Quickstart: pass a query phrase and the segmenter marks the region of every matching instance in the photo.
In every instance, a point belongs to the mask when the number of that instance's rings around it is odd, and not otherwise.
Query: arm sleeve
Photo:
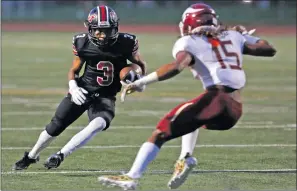
[[[132,55],[135,55],[139,50],[139,43],[137,37],[134,42],[134,44],[132,50]]]
[[[139,44],[138,39],[135,35],[127,33],[124,33],[122,37],[124,46],[125,52],[129,58],[129,56],[134,56],[139,50]]]
[[[75,56],[78,56],[78,52],[76,46],[76,39],[74,35],[72,42],[72,51]]]

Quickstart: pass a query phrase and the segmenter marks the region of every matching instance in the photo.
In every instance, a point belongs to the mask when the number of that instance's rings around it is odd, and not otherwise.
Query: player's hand
[[[255,29],[253,29],[249,31],[247,31],[246,27],[242,25],[237,25],[233,27],[232,26],[232,30],[238,31],[239,32],[243,35],[250,35],[255,34],[253,33],[257,30]]]
[[[135,82],[132,82],[128,80],[125,82],[121,81],[121,83],[123,87],[123,89],[121,93],[121,102],[124,102],[125,100],[126,95],[135,92],[135,91],[140,92],[144,91],[146,86],[144,85],[139,85],[141,84],[137,83],[137,79]]]
[[[134,91],[130,90],[132,91],[127,94],[130,94],[136,91],[138,92],[142,92],[144,91],[146,86],[144,85],[140,85],[138,82],[137,84],[137,80],[142,79],[140,78],[144,77],[139,74],[136,74],[136,80],[133,82],[136,82],[135,84],[136,86]],[[127,85],[130,84],[134,83],[129,80],[126,80],[126,82],[124,81],[120,81],[123,87],[129,86]]]
[[[80,105],[84,104],[86,99],[86,96],[83,94],[88,94],[88,92],[84,89],[77,86],[75,87],[74,87],[70,89],[69,90],[70,93],[72,97],[72,100],[75,104]]]

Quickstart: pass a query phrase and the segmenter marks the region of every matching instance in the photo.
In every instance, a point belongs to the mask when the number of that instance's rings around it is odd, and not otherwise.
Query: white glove
[[[136,82],[138,82],[138,80],[137,80],[133,82],[132,82],[128,80],[126,80],[126,82],[121,81],[121,83],[123,87],[123,89],[121,95],[121,102],[124,102],[125,100],[126,95],[129,94],[130,94],[136,91],[138,92],[142,92],[144,91],[146,86]]]
[[[256,29],[251,29],[253,30],[247,31],[247,30],[244,26],[240,25],[236,25],[238,26],[234,26],[233,29],[234,30],[238,31],[239,32],[243,35],[253,35],[251,34],[255,33]]]
[[[255,33],[256,29],[253,29],[249,31],[244,31],[243,30],[242,35],[253,35],[251,34]]]
[[[88,93],[85,89],[78,87],[76,81],[74,80],[70,80],[69,83],[69,91],[72,97],[73,98],[71,98],[74,103],[78,105],[81,105],[85,103],[86,97],[84,94],[88,94]]]
[[[127,82],[121,81],[120,82],[124,88],[128,86],[128,85],[133,83],[135,85],[133,88],[134,91],[132,91],[130,92],[132,93],[135,91],[139,92],[143,92],[145,90],[146,86],[145,85],[135,84],[134,83],[136,81],[132,82],[128,80],[125,81]],[[131,93],[129,92],[128,92],[129,95]]]

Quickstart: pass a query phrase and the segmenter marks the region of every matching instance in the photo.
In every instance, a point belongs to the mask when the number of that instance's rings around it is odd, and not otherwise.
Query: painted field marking
[[[96,174],[107,174],[109,173],[114,174],[118,174],[125,173],[128,171],[126,170],[91,170],[71,171],[61,171],[55,170],[53,171],[5,171],[0,173],[3,175],[29,175],[49,174]],[[233,173],[285,173],[296,173],[297,171],[296,169],[219,169],[217,170],[194,170],[193,169],[192,174],[206,173],[224,173],[228,172]],[[148,174],[172,174],[173,172],[174,171],[166,170],[152,170],[145,172]]]
[[[196,147],[205,148],[245,148],[264,147],[296,147],[296,144],[203,144],[205,145],[201,144],[200,145],[196,145]],[[142,145],[113,145],[101,146],[97,146],[93,145],[95,146],[85,146],[80,148],[83,149],[109,149],[128,148],[138,148]],[[22,150],[31,149],[31,147],[3,147],[0,149],[5,150]],[[178,145],[166,145],[161,148],[179,148],[182,146]],[[53,146],[51,147],[47,147],[47,149],[59,149],[61,148],[57,146]]]
[[[249,124],[251,125],[245,124],[241,124],[243,125],[238,125],[233,128],[236,129],[279,129],[292,130],[296,130],[296,124],[292,124],[276,125],[257,125]],[[39,131],[44,129],[44,127],[3,127],[2,126],[1,131]],[[138,130],[145,130],[150,129],[152,130],[156,127],[154,126],[130,126],[126,125],[128,126],[112,126],[111,125],[110,130],[117,129],[129,130],[133,129]],[[68,130],[79,130],[84,128],[86,126],[71,126],[66,129]]]

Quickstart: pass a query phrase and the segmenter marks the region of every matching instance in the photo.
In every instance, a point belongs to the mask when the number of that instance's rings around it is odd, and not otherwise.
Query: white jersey
[[[242,68],[242,54],[243,46],[246,40],[239,32],[235,31],[224,31],[218,38],[220,42],[216,41],[210,42],[208,38],[204,36],[190,35],[192,36],[185,36],[177,40],[173,48],[173,56],[176,60],[176,54],[181,51],[186,51],[193,55],[195,63],[191,66],[191,70],[194,76],[194,78],[199,79],[202,81],[204,89],[210,86],[215,85],[224,85],[232,88],[237,89],[243,88],[246,82],[246,78],[245,73]]]

